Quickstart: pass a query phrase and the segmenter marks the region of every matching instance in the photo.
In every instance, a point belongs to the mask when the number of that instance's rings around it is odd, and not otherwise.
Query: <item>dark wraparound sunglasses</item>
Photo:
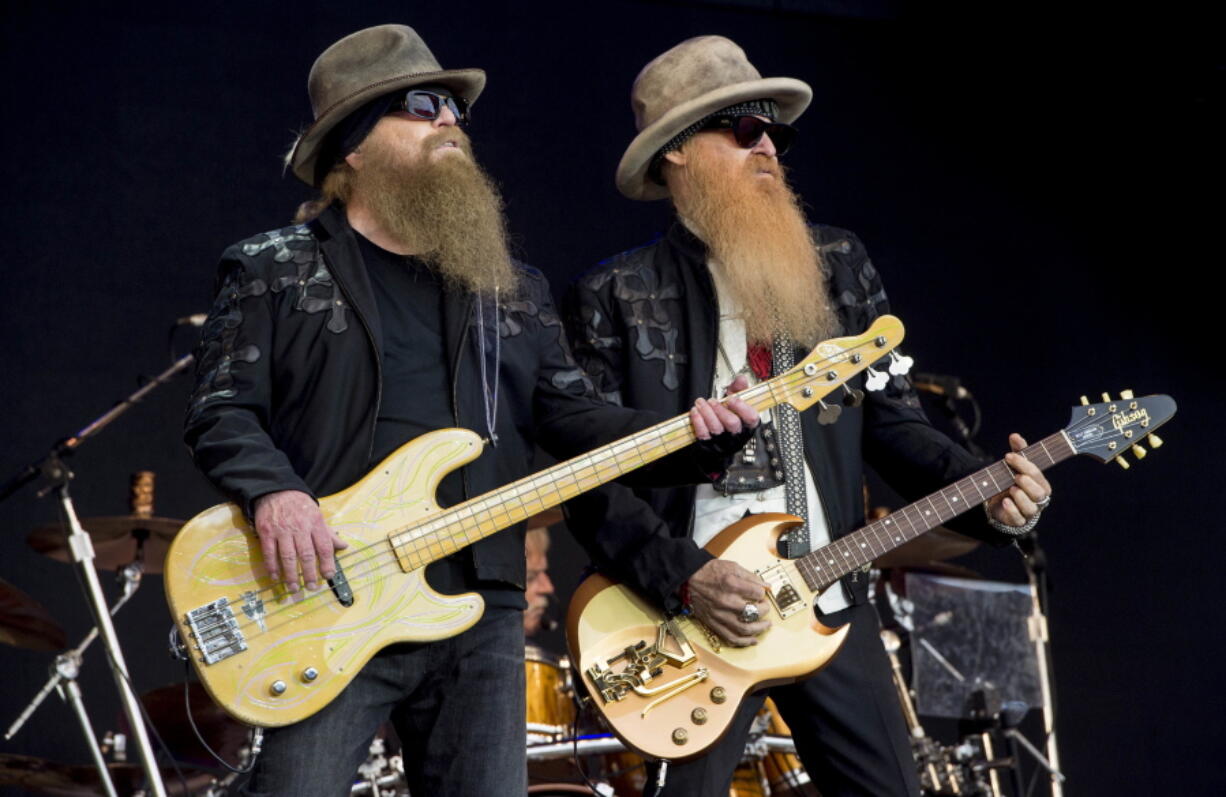
[[[797,129],[787,124],[765,121],[755,116],[745,115],[730,117],[718,117],[704,128],[708,130],[729,129],[732,133],[739,147],[748,149],[756,146],[764,135],[768,135],[775,147],[777,154],[781,156],[787,153],[796,138]]]
[[[392,106],[389,111],[403,111],[417,118],[431,121],[437,119],[444,108],[449,108],[460,125],[470,121],[469,104],[466,99],[424,89],[414,89],[406,92],[404,98]]]

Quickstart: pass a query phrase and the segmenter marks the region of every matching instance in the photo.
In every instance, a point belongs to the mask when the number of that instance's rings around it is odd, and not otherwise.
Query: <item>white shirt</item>
[[[739,520],[749,511],[755,514],[771,512],[786,513],[786,487],[782,485],[760,491],[724,495],[709,484],[697,486],[693,537],[698,546],[704,546],[726,527]],[[720,310],[715,374],[711,395],[717,395],[740,374],[746,374],[751,385],[759,381],[747,364],[746,332],[740,309],[729,294],[722,266],[717,261],[709,260],[707,264],[713,280]],[[802,459],[806,486],[810,548],[816,549],[829,543],[831,539],[820,499],[807,462]],[[824,593],[817,602],[820,611],[827,614],[851,606],[841,587],[835,586]],[[763,422],[770,421],[770,411],[761,413]]]

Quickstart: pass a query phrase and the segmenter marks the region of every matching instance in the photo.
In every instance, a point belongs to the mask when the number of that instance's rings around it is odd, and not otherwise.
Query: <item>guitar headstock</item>
[[[1073,408],[1070,422],[1065,432],[1076,453],[1090,455],[1104,462],[1115,460],[1126,470],[1131,464],[1122,456],[1129,450],[1140,461],[1148,452],[1143,442],[1153,450],[1162,445],[1162,440],[1153,433],[1176,413],[1176,404],[1170,396],[1158,394],[1136,398],[1130,390],[1124,390],[1116,401],[1106,393],[1102,394],[1103,401],[1091,404],[1085,396],[1081,397],[1082,406]]]
[[[892,315],[880,316],[862,335],[830,339],[819,344],[793,368],[776,380],[779,403],[788,403],[799,411],[806,409],[859,373],[878,363],[898,346],[906,333],[902,320]],[[870,390],[878,389],[889,379],[882,372],[901,373],[909,366],[909,358],[892,358],[890,363],[871,373],[868,386]],[[873,385],[876,378],[882,384]]]

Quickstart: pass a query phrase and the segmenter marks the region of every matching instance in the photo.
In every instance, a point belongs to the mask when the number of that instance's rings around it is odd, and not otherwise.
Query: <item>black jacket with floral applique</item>
[[[253,500],[267,493],[291,488],[317,496],[333,494],[360,479],[368,471],[381,391],[381,333],[377,307],[354,234],[341,210],[332,207],[308,224],[260,234],[227,248],[219,266],[216,299],[198,345],[196,385],[187,412],[184,436],[199,468],[224,493],[251,514]],[[573,361],[545,279],[538,271],[521,265],[522,291],[499,307],[500,362],[496,431],[498,443],[462,469],[466,497],[473,497],[528,475],[536,443],[557,457],[574,456],[659,422],[659,414],[609,405],[595,396],[590,382]],[[456,425],[487,435],[474,296],[449,291],[444,298],[443,334],[452,395],[438,397],[450,406]],[[477,578],[524,585],[522,532],[490,535],[471,547]],[[725,461],[717,453],[692,447],[635,476],[650,483],[690,483],[704,480]],[[602,491],[603,510],[631,525],[659,523],[625,488],[614,486]]]
[[[562,305],[575,356],[602,397],[628,407],[672,414],[685,410],[698,396],[710,396],[715,372],[718,334],[718,305],[707,265],[707,247],[679,222],[655,243],[611,257],[572,285]],[[861,407],[845,407],[835,424],[818,424],[816,407],[801,414],[805,454],[821,498],[833,540],[864,525],[863,464],[865,460],[908,500],[914,500],[978,469],[981,463],[928,423],[909,378],[894,376],[884,390],[866,393]],[[662,542],[646,524],[636,528],[609,526],[593,535],[588,547],[597,567],[628,583],[670,609],[679,608],[675,590],[711,557],[690,542],[695,495],[693,486],[674,489],[634,488],[666,525],[670,539]],[[859,239],[852,232],[816,224],[813,235],[821,252],[827,286],[841,326],[838,335],[859,334],[890,309],[881,280]],[[947,524],[965,534],[998,544],[1010,539],[990,529],[980,513],[971,513]],[[601,497],[587,495],[571,501],[567,509],[578,525],[600,524]],[[616,540],[624,548],[626,535],[637,535],[640,555],[630,560],[613,556],[614,548],[601,548],[601,540]],[[853,602],[866,599],[866,578],[844,580]],[[852,387],[863,390],[864,373],[850,381]]]

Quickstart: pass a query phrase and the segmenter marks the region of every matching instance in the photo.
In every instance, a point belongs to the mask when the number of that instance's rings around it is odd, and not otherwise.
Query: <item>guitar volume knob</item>
[[[287,685],[285,681],[281,680],[275,680],[270,687],[270,692],[275,696],[283,695],[287,690]]]
[[[671,738],[675,745],[684,745],[688,740],[688,732],[683,728],[676,728],[672,733]]]
[[[696,725],[702,725],[706,723],[708,718],[707,711],[701,707],[696,707],[691,714],[691,720]]]
[[[713,703],[720,704],[724,703],[728,697],[724,687],[716,686],[710,691],[710,698]]]

